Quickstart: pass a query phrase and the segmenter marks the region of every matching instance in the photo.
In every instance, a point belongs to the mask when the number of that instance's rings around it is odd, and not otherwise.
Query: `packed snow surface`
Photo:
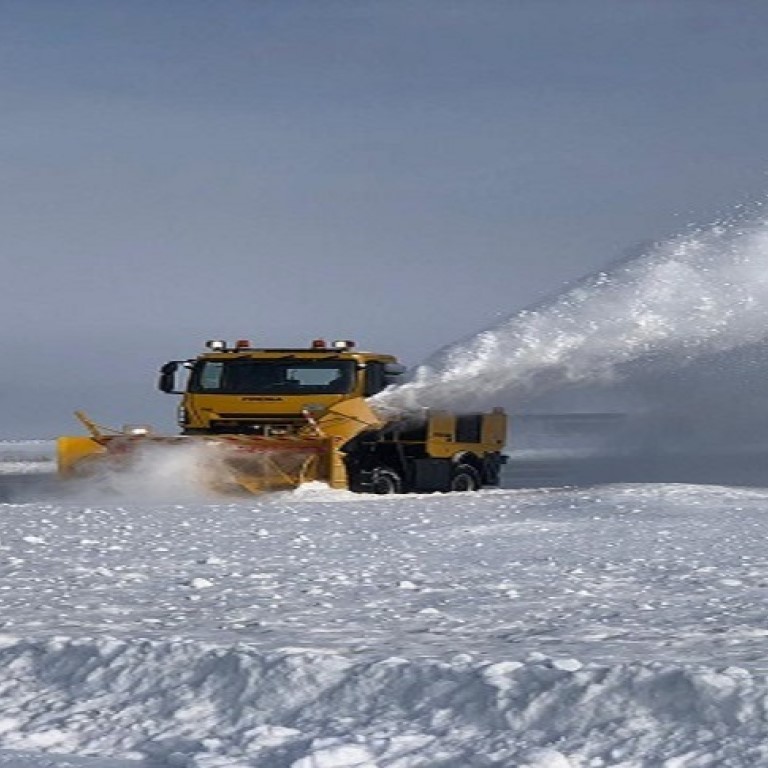
[[[0,505],[0,766],[98,768],[141,766],[305,768],[393,768],[482,766],[552,768],[768,766],[768,551],[768,490],[676,485],[626,485],[587,489],[493,490],[464,494],[370,497],[309,485],[297,492],[244,500],[154,501],[148,498],[34,497]]]

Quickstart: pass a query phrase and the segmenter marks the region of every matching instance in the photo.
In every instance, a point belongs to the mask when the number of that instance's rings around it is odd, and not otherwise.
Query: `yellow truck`
[[[454,414],[440,410],[396,416],[378,414],[367,400],[400,380],[405,371],[394,356],[357,350],[353,341],[343,340],[327,343],[319,338],[305,348],[256,348],[246,339],[230,344],[220,339],[206,342],[206,351],[194,358],[167,362],[160,370],[159,389],[166,393],[182,395],[177,417],[182,434],[174,436],[155,435],[150,428],[106,429],[77,412],[89,435],[58,438],[58,470],[63,477],[85,476],[104,469],[117,470],[131,466],[146,448],[175,450],[196,445],[206,453],[201,479],[206,486],[218,491],[255,493],[294,488],[306,482],[321,481],[335,488],[367,493],[470,491],[499,484],[507,426],[506,414],[498,407],[487,413]]]

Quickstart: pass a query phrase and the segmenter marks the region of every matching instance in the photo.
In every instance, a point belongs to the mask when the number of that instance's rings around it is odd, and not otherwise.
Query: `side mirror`
[[[162,392],[172,394],[180,394],[175,390],[176,380],[176,375],[179,364],[177,361],[172,361],[163,365],[160,370],[160,375],[158,383],[158,387]]]

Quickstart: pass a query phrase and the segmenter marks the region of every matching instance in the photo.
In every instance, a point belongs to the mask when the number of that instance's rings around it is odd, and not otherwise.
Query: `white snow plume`
[[[375,408],[385,412],[414,410],[424,407],[485,407],[499,393],[517,400],[570,384],[605,383],[620,377],[627,364],[643,361],[647,367],[681,366],[703,355],[729,350],[768,339],[768,218],[745,217],[693,231],[655,246],[648,252],[590,277],[555,298],[533,308],[519,312],[497,326],[448,347],[418,369],[412,382],[388,389],[370,401]]]

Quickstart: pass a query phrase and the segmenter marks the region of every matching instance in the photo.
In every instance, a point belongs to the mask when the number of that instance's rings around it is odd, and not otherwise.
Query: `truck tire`
[[[371,483],[372,493],[381,495],[398,494],[403,492],[403,483],[401,477],[393,470],[386,467],[378,467],[373,471]]]
[[[453,471],[451,479],[450,488],[451,492],[460,492],[475,491],[481,488],[481,481],[479,472],[472,466],[468,464],[458,464]]]

